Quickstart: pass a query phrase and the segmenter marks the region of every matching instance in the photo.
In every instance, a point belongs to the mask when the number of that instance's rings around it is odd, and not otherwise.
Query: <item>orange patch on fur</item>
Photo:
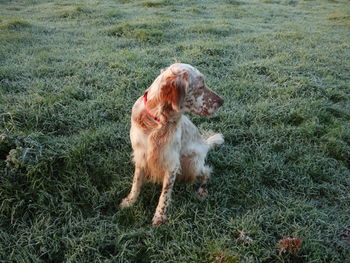
[[[172,73],[169,75],[165,77],[165,82],[162,86],[161,88],[160,95],[161,101],[165,103],[167,102],[171,104],[173,109],[177,111],[179,111],[182,103],[185,96],[185,86],[187,85],[188,75],[185,71],[184,73],[180,74],[176,74]]]

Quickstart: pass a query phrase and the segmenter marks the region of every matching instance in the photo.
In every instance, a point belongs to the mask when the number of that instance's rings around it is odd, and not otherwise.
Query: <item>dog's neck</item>
[[[145,110],[147,113],[147,115],[155,121],[161,124],[170,123],[176,123],[180,120],[182,113],[180,112],[175,111],[170,103],[161,101],[161,100],[158,96],[154,96],[150,98],[149,97],[149,93],[150,92],[146,91],[143,97],[143,102]]]
[[[161,119],[154,114],[152,112],[147,105],[148,99],[148,92],[147,90],[144,94],[143,99],[144,106],[147,113],[147,114],[157,122],[161,122]]]

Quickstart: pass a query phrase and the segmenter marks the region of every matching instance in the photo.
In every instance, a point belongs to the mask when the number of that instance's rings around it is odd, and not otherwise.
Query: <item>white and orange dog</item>
[[[206,139],[202,137],[197,128],[183,113],[190,112],[202,116],[212,115],[225,102],[222,98],[206,87],[203,75],[191,65],[179,63],[175,63],[162,71],[145,93],[135,103],[132,110],[130,135],[133,151],[133,158],[135,165],[135,172],[132,187],[128,196],[121,201],[120,208],[128,207],[134,204],[146,179],[162,183],[162,190],[157,208],[152,221],[153,226],[157,226],[167,221],[166,212],[171,200],[171,194],[175,181],[193,182],[197,177],[201,183],[197,193],[204,197],[208,194],[206,185],[212,169],[204,163],[209,149],[217,144],[222,144],[224,140],[222,134],[216,134]]]

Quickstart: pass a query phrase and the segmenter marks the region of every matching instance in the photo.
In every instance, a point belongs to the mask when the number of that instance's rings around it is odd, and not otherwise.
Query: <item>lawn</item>
[[[348,0],[145,0],[88,0],[84,1],[0,0],[0,262],[201,262],[205,263],[304,262],[350,262],[350,7]],[[194,123],[202,130],[213,130],[224,134],[225,143],[209,153],[208,161],[215,169],[209,185],[209,198],[202,200],[195,193],[195,185],[176,184],[168,224],[157,228],[150,226],[161,189],[161,185],[147,184],[134,207],[121,210],[117,206],[130,190],[133,171],[129,133],[131,108],[134,102],[154,80],[161,69],[177,61],[188,63],[198,68],[206,77],[208,86],[225,98],[225,104],[217,114],[208,118],[190,115]],[[284,253],[278,243],[285,237],[296,238],[302,242],[300,249]]]

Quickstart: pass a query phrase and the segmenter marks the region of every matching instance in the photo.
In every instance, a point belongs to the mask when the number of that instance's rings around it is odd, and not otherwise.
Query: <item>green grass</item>
[[[265,262],[350,262],[350,6],[347,0],[248,0],[189,1],[161,0],[135,1],[129,0],[47,1],[41,0],[0,2],[0,262]],[[133,170],[129,137],[130,110],[134,102],[152,82],[161,69],[176,61],[192,64],[205,74],[208,85],[225,98],[225,105],[215,116],[205,118],[190,116],[199,129],[223,132],[226,143],[209,154],[208,162],[216,168],[209,184],[210,197],[205,200],[198,199],[192,185],[176,185],[168,224],[155,229],[151,227],[151,221],[160,193],[160,185],[147,184],[135,206],[121,211],[117,206],[130,189]],[[298,255],[279,254],[277,243],[284,237],[299,237],[303,243]],[[239,233],[252,239],[246,243]]]

